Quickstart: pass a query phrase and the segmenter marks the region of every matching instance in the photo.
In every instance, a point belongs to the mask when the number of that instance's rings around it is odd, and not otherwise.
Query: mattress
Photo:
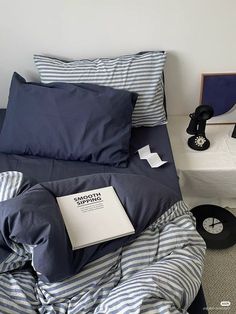
[[[139,174],[144,175],[150,178],[155,182],[160,182],[164,185],[170,188],[176,193],[181,196],[178,180],[166,126],[163,125],[150,128],[146,127],[137,128],[133,128],[132,133],[130,147],[130,160],[127,168],[118,168],[90,163],[75,161],[66,161],[27,156],[0,154],[0,172],[11,170],[19,171],[24,173],[24,175],[31,177],[37,180],[37,182],[50,181],[78,176],[99,173],[122,173]],[[161,159],[168,162],[161,167],[153,169],[149,165],[146,160],[140,160],[137,150],[149,143],[152,152],[156,152],[160,155]],[[208,311],[203,311],[206,305],[202,289],[200,289],[198,294],[191,306],[188,313],[205,313]],[[0,109],[0,129],[1,129],[5,114],[5,109]]]

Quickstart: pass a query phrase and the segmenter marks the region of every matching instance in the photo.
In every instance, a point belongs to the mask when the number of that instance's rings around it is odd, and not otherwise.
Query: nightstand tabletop
[[[226,125],[213,125],[207,124],[206,129],[206,136],[210,141],[210,148],[204,151],[197,151],[193,150],[187,145],[187,141],[190,136],[186,132],[190,119],[188,116],[169,116],[167,125],[177,171],[180,179],[180,184],[184,199],[198,199],[198,203],[204,201],[221,205],[225,203],[228,207],[233,202],[236,207],[236,139],[231,137],[234,125],[230,124]]]

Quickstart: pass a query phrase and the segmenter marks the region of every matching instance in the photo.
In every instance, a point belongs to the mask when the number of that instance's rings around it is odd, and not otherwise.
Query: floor
[[[220,250],[207,250],[206,254],[204,271],[203,276],[203,287],[207,303],[209,314],[225,313],[230,314],[236,314],[236,244],[228,249]],[[223,307],[221,304],[222,301],[229,301],[231,304],[227,307]],[[236,209],[230,209],[230,211],[236,215]]]

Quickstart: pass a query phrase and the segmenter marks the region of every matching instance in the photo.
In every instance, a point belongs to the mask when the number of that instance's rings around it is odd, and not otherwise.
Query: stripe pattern
[[[148,126],[150,127],[166,123],[166,116],[164,106],[164,86],[162,75],[166,58],[166,52],[156,51],[146,52],[136,54],[123,56],[115,58],[97,58],[92,60],[84,59],[68,62],[46,56],[36,55],[34,57],[35,64],[39,72],[42,83],[62,82],[75,83],[91,83],[108,86],[120,89],[126,89],[130,91],[138,93],[139,96],[134,109],[132,119],[132,125],[136,127],[143,126]]]
[[[8,171],[0,173],[0,202],[15,197],[18,193],[23,183],[23,175],[21,172],[13,171]],[[12,241],[8,243],[11,247],[12,251],[4,261],[0,262],[0,273],[6,272],[22,267],[25,263],[31,259],[31,255],[27,247]],[[1,211],[1,204],[0,209]]]
[[[185,312],[195,297],[200,286],[205,252],[205,243],[196,231],[194,218],[183,201],[179,201],[160,217],[134,241],[119,249],[90,263],[78,274],[61,282],[49,284],[36,279],[29,270],[9,272],[0,274],[0,313],[7,313],[44,313],[67,313],[72,314],[101,313],[159,313],[163,314],[172,313],[181,313]]]
[[[4,201],[13,197],[16,196],[22,183],[23,178],[23,174],[21,172],[13,171],[8,171],[0,173],[0,201]]]

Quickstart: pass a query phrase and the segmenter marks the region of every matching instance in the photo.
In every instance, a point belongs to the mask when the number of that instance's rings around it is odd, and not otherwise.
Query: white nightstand
[[[195,151],[188,147],[187,141],[190,135],[185,132],[190,120],[189,116],[169,116],[167,125],[176,166],[180,181],[180,185],[184,200],[192,207],[201,204],[209,203],[223,206],[236,207],[236,139],[231,137],[234,125],[206,125],[206,136],[211,142],[210,148],[204,151]]]

